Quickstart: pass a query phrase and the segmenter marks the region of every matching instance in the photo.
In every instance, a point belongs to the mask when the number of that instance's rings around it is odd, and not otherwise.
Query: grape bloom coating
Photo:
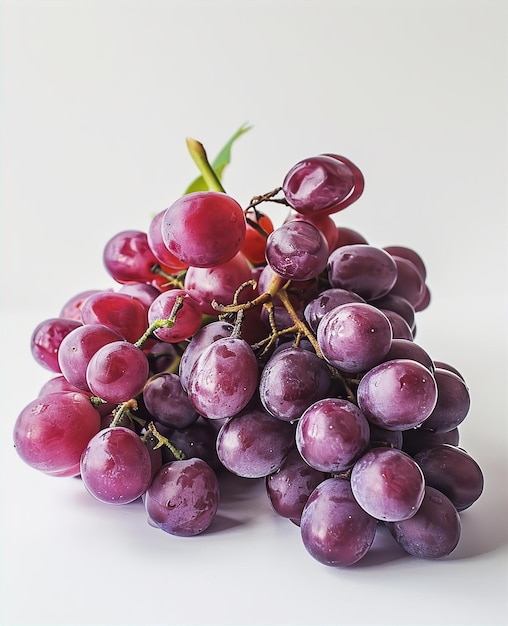
[[[212,528],[230,475],[263,482],[273,523],[289,521],[300,528],[300,548],[320,563],[332,567],[351,567],[367,554],[380,527],[387,526],[389,539],[413,558],[446,558],[460,542],[462,511],[471,507],[483,493],[483,472],[473,457],[459,447],[459,427],[470,413],[470,391],[458,368],[434,357],[415,341],[417,314],[431,304],[426,267],[418,252],[401,244],[376,247],[363,234],[340,224],[338,214],[361,197],[365,184],[361,170],[346,157],[330,153],[306,157],[293,166],[270,192],[255,195],[245,208],[227,194],[199,142],[187,141],[207,190],[187,192],[167,208],[155,207],[145,231],[127,229],[113,235],[104,247],[103,265],[113,285],[71,295],[56,315],[39,323],[31,334],[30,347],[35,362],[51,374],[38,396],[22,408],[14,424],[13,439],[19,458],[34,469],[55,477],[82,476],[76,484],[105,506],[143,501],[148,533],[155,528],[175,537],[193,537]],[[264,202],[277,204],[280,226],[267,215]]]

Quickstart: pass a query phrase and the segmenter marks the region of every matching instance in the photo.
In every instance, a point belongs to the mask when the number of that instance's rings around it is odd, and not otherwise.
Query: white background
[[[335,624],[505,625],[508,621],[507,590],[507,232],[507,2],[491,0],[259,0],[255,1],[139,0],[3,0],[2,5],[2,253],[1,624],[6,626],[216,624],[330,625]],[[356,566],[345,570],[321,566],[305,552],[296,527],[274,516],[259,481],[234,481],[225,491],[220,515],[208,533],[192,539],[177,539],[148,526],[140,503],[118,508],[92,501],[78,480],[48,478],[23,465],[12,448],[12,426],[18,414],[51,375],[34,363],[28,350],[31,331],[39,321],[57,315],[65,301],[80,290],[113,286],[102,265],[102,246],[118,230],[147,228],[151,217],[175,200],[197,173],[184,145],[186,135],[202,140],[212,157],[244,121],[255,127],[237,142],[224,180],[227,190],[242,203],[279,185],[287,169],[304,157],[329,150],[349,157],[362,169],[367,183],[363,197],[336,218],[338,223],[360,230],[373,245],[401,244],[415,248],[425,259],[433,302],[418,318],[417,340],[437,360],[452,362],[466,377],[472,396],[472,409],[461,429],[461,445],[481,464],[487,485],[481,499],[462,515],[463,533],[458,547],[450,557],[435,563],[406,557],[382,534],[370,554]],[[284,217],[273,209],[275,222]]]

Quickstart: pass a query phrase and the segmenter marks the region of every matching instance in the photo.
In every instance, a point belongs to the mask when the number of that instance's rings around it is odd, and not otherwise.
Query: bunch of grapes
[[[30,345],[35,360],[53,373],[36,398],[21,411],[14,425],[14,442],[19,456],[31,467],[56,477],[79,476],[89,493],[102,502],[118,506],[142,498],[149,524],[175,536],[194,536],[208,529],[219,506],[221,477],[226,473],[264,481],[272,511],[300,527],[303,546],[319,563],[348,567],[367,554],[379,525],[386,525],[395,541],[414,557],[437,558],[451,554],[460,539],[460,513],[480,498],[484,475],[475,460],[459,446],[458,428],[470,410],[470,394],[461,373],[448,363],[434,361],[415,340],[415,315],[430,303],[425,264],[415,251],[404,246],[375,247],[356,231],[338,226],[332,216],[359,199],[365,183],[361,172],[350,160],[336,154],[322,154],[297,162],[273,191],[254,197],[245,209],[224,190],[200,143],[190,140],[189,147],[208,189],[187,193],[152,218],[146,231],[128,230],[117,233],[106,243],[102,260],[116,287],[79,293],[65,303],[56,317],[42,321],[33,332]],[[276,229],[262,205],[274,202],[283,208],[286,217]]]

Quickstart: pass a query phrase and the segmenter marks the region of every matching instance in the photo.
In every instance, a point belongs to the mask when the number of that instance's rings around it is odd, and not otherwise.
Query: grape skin
[[[398,521],[412,517],[417,511],[424,497],[425,486],[423,473],[418,465],[410,456],[399,450],[385,447],[378,447],[366,452],[354,465],[351,474],[351,489],[359,505],[372,516],[383,521]]]
[[[303,510],[300,526],[302,539],[304,546],[311,556],[321,563],[330,566],[350,566],[360,560],[368,551],[374,539],[377,525],[377,521],[360,507],[353,496],[349,481],[341,478],[328,478],[317,486],[310,496]]]
[[[259,394],[264,407],[274,416],[285,421],[292,421],[298,419],[309,406],[326,396],[332,385],[331,373],[323,360],[318,358],[313,352],[297,347],[289,347],[274,354],[268,361],[263,369],[259,383]]]
[[[278,469],[289,451],[294,445],[294,429],[292,425],[277,419],[262,409],[247,409],[226,422],[221,428],[217,437],[217,454],[222,464],[230,471],[239,476],[247,478],[260,478],[265,477]]]
[[[204,460],[196,459],[178,460],[164,464],[155,475],[145,494],[144,502],[149,521],[155,526],[172,535],[187,537],[198,535],[206,530],[210,525],[217,511],[219,502],[219,484],[216,474]]]
[[[459,516],[450,500],[443,493],[427,485],[424,498],[417,513],[409,519],[396,522],[388,522],[386,525],[397,542],[405,551],[415,557],[428,559],[441,558],[449,555],[455,548],[459,542],[461,531],[461,524]]]

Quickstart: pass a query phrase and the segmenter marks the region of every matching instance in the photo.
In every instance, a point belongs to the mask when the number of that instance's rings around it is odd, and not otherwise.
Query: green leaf
[[[212,166],[220,181],[225,168],[230,162],[232,145],[239,137],[252,128],[253,127],[247,124],[243,124],[233,135],[228,141],[214,160]],[[188,186],[184,193],[186,194],[198,191],[206,191],[209,189],[202,176],[199,176]]]

